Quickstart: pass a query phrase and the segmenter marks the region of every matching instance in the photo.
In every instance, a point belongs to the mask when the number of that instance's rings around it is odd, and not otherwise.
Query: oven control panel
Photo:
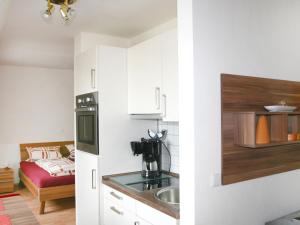
[[[94,92],[92,93],[85,94],[77,96],[76,97],[76,108],[83,108],[96,105],[98,104],[98,92]]]

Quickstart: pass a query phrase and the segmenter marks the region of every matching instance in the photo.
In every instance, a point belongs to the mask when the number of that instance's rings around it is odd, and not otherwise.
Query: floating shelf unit
[[[293,112],[289,113],[285,112],[238,112],[234,114],[234,144],[244,147],[253,148],[260,148],[278,146],[284,145],[299,144],[300,140],[294,141],[288,141],[288,134],[296,134],[300,133],[300,112]],[[256,144],[256,130],[258,118],[263,115],[266,116],[268,123],[270,138],[270,143],[266,144]]]
[[[225,185],[289,171],[300,169],[300,141],[293,135],[288,138],[288,134],[296,134],[300,140],[300,82],[279,80],[227,74],[221,74],[221,99],[222,115],[221,119],[222,125],[222,184]],[[258,120],[261,115],[266,115],[270,138],[269,144],[256,144],[256,132]],[[289,105],[298,107],[299,112],[287,113],[271,113],[265,111],[264,106],[269,105],[275,105],[284,100]],[[264,127],[265,120],[261,119],[260,127]],[[262,135],[258,141],[264,139]],[[292,137],[295,141],[288,141]]]

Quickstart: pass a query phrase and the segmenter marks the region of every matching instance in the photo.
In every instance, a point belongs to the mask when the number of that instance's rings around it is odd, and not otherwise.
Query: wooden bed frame
[[[40,202],[40,214],[44,214],[45,212],[45,202],[48,200],[52,200],[66,198],[75,196],[75,184],[50,187],[44,188],[40,188],[35,185],[21,170],[19,170],[19,174],[21,182],[22,182],[33,195],[33,196],[37,197]],[[26,147],[32,147],[53,146],[62,146],[60,147],[70,144],[74,144],[74,141],[66,141],[62,142],[54,142],[38,143],[20,144],[20,151],[21,161],[26,161],[29,157]]]

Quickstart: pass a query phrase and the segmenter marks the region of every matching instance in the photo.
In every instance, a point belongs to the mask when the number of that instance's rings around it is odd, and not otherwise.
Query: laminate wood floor
[[[39,215],[39,201],[35,198],[32,195],[26,188],[20,188],[17,192],[21,195],[26,202],[28,206],[32,211],[38,221],[41,225],[74,225],[76,224],[75,219],[75,198],[70,198],[57,200],[49,201],[46,202],[45,214],[43,215]]]

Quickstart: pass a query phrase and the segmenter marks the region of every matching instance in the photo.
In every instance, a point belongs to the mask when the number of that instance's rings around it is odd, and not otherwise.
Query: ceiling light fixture
[[[72,8],[69,6],[71,5],[77,1],[78,0],[47,0],[47,8],[46,10],[42,12],[42,19],[43,17],[44,21],[49,22],[52,20],[52,15],[55,9],[55,6],[53,5],[59,5],[60,7],[60,13],[65,24],[69,24],[72,22],[76,15],[76,11]]]
[[[47,7],[48,8],[44,11],[42,11],[41,15],[44,21],[46,22],[50,22],[52,18],[52,15],[55,9],[54,5],[49,1],[51,0],[48,0]]]

